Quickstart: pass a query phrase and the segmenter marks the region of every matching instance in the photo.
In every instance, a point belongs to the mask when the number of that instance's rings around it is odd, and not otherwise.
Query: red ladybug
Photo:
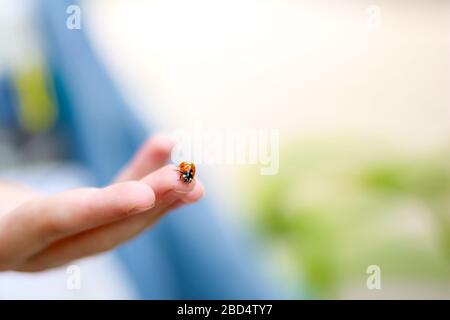
[[[196,172],[196,168],[194,164],[194,163],[186,161],[185,161],[181,163],[180,163],[179,167],[180,177],[181,180],[187,183],[189,183],[193,181]]]

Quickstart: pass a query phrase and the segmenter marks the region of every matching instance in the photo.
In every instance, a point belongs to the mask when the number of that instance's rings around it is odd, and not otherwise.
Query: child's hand
[[[118,177],[116,183],[102,189],[92,188],[77,189],[46,197],[31,194],[16,207],[0,213],[0,270],[37,271],[62,265],[72,260],[109,250],[133,237],[153,224],[166,213],[181,205],[197,201],[203,196],[203,188],[200,182],[195,180],[189,184],[180,181],[176,166],[172,165],[163,166],[169,157],[173,143],[162,137],[155,137],[146,143]],[[8,202],[0,191],[0,202]]]

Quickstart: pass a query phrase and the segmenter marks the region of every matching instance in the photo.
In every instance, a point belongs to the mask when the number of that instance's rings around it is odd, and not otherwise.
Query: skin
[[[40,271],[60,266],[77,259],[110,250],[124,242],[129,240],[151,226],[164,215],[178,207],[198,201],[203,196],[203,187],[197,179],[188,184],[180,180],[176,165],[165,165],[170,156],[174,143],[163,136],[156,136],[145,143],[130,162],[121,172],[112,184],[104,188],[88,188],[76,189],[49,196],[45,196],[24,186],[8,183],[0,183],[0,271],[11,270],[29,272]]]

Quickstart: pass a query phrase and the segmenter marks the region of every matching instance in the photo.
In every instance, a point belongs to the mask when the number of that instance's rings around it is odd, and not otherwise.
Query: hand
[[[72,190],[50,196],[43,196],[18,187],[7,188],[8,192],[0,188],[0,270],[39,271],[65,264],[70,261],[109,250],[130,239],[153,224],[166,213],[182,205],[198,201],[203,196],[203,187],[197,179],[188,185],[181,181],[175,165],[165,165],[174,143],[163,137],[155,137],[147,142],[138,152],[127,167],[120,173],[115,183],[105,188],[87,188]],[[4,200],[4,194],[8,194],[9,202]]]

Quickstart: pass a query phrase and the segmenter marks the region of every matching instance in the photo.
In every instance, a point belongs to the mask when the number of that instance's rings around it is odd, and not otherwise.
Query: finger
[[[182,197],[178,200],[188,204],[194,203],[196,202],[204,196],[204,188],[202,184],[198,181],[197,182],[193,190]]]
[[[199,182],[198,182],[193,191],[187,194],[180,198],[173,201],[171,201],[171,203],[166,209],[167,213],[174,210],[182,206],[182,205],[191,204],[196,202],[204,196],[204,189],[203,185]]]
[[[192,191],[188,193],[182,194],[174,192],[168,192],[160,202],[160,205],[150,210],[146,213],[88,231],[63,240],[53,245],[30,260],[26,271],[34,271],[57,266],[62,265],[70,261],[109,250],[126,241],[132,238],[153,224],[168,212],[188,203],[192,203],[197,201],[202,197],[204,192],[202,184],[198,182]]]
[[[29,202],[10,213],[2,221],[0,239],[3,248],[8,248],[12,253],[26,255],[40,249],[57,240],[83,231],[116,221],[137,213],[146,211],[155,205],[155,195],[153,191],[148,185],[141,182],[134,181],[116,184],[102,189],[89,188],[73,190],[52,196]]]
[[[168,161],[170,154],[175,142],[167,137],[162,135],[158,135],[151,138],[144,144],[130,162],[117,177],[116,181],[138,180],[155,170],[163,166]]]
[[[143,178],[141,182],[145,183],[151,187],[154,191],[156,196],[157,202],[161,195],[169,191],[174,191],[180,193],[186,193],[191,192],[194,188],[196,184],[195,178],[190,184],[185,182],[180,179],[180,175],[179,168],[172,164],[165,166],[150,174]]]
[[[182,206],[188,204],[192,204],[196,202],[201,198],[204,196],[204,190],[203,186],[199,183],[198,184],[194,189],[193,191],[187,194],[181,198],[174,201],[169,205],[166,207],[165,212],[170,212],[177,209]]]

